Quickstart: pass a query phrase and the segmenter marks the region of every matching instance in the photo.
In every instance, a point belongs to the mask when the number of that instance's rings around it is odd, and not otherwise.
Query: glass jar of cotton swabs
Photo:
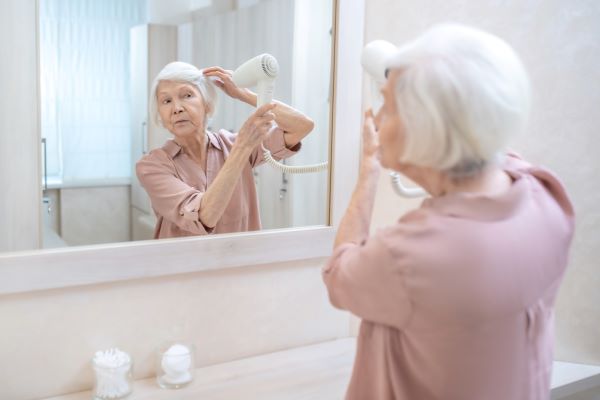
[[[92,364],[95,374],[95,381],[93,391],[93,400],[112,400],[121,399],[129,395],[132,391],[132,384],[133,380],[132,373],[132,361],[130,356],[126,353],[116,348],[112,348],[105,351],[100,351],[96,352],[92,360]]]

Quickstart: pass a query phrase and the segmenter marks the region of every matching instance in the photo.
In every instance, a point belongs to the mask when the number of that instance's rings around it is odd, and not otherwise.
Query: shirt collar
[[[181,148],[173,139],[169,140],[163,145],[163,149],[167,154],[170,158],[174,158],[182,149]]]
[[[162,147],[165,152],[172,158],[176,156],[181,152],[182,148],[175,140],[171,139],[166,142]],[[223,150],[222,149],[221,145],[215,133],[207,130],[206,133],[208,137],[210,145],[219,150]]]
[[[209,143],[214,147],[219,150],[223,150],[222,149],[221,145],[218,139],[216,134],[211,131],[207,130],[206,132],[208,136],[209,140]]]
[[[468,193],[453,193],[438,197],[428,198],[423,201],[423,207],[431,208],[444,215],[452,217],[466,218],[478,220],[499,220],[508,218],[516,212],[525,200],[529,198],[530,183],[528,174],[510,165],[505,164],[503,169],[512,179],[511,187],[506,191],[498,195],[490,196]]]

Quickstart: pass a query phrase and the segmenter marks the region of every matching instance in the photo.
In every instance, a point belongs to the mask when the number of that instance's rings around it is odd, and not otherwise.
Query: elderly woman
[[[322,271],[332,304],[362,318],[354,369],[346,399],[548,400],[553,353],[553,306],[566,266],[574,225],[574,211],[561,183],[550,171],[532,166],[514,154],[503,154],[509,138],[521,130],[528,113],[529,93],[527,76],[517,56],[505,42],[487,33],[453,24],[435,27],[390,58],[387,82],[383,89],[384,105],[376,118],[369,111],[365,117],[363,154],[357,186],[336,236],[334,253]],[[398,221],[368,237],[380,164],[410,177],[431,195],[419,208],[402,216]]]
[[[258,108],[235,134],[222,129],[214,132],[207,129],[207,119],[215,113],[216,97],[215,83],[226,95],[256,107],[257,95],[248,90],[237,87],[232,80],[232,73],[219,67],[213,67],[201,71],[189,64],[181,62],[173,62],[164,67],[154,80],[151,93],[150,108],[155,114],[155,122],[162,124],[175,137],[143,157],[136,165],[138,179],[149,195],[157,220],[154,237],[161,238],[256,230],[260,229],[258,204],[252,169],[263,162],[261,143],[270,151],[276,160],[293,156],[301,148],[301,141],[313,128],[313,122],[300,112],[280,102],[271,103]]]

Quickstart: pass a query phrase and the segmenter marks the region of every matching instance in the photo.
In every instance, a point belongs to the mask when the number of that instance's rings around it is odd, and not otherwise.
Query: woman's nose
[[[174,114],[178,114],[182,112],[184,110],[182,106],[177,102],[175,102],[173,106],[173,112]]]

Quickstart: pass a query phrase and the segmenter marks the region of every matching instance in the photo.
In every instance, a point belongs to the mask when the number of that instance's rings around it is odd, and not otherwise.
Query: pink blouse
[[[260,146],[253,152],[241,174],[228,205],[215,227],[207,228],[200,222],[198,213],[203,194],[214,180],[227,159],[237,135],[225,130],[214,132],[208,132],[209,141],[205,171],[182,151],[181,147],[173,140],[167,141],[163,147],[151,151],[136,163],[136,172],[138,179],[149,195],[152,206],[158,219],[153,238],[165,238],[258,230],[261,226],[256,189],[252,172],[252,168],[264,162],[263,155]],[[275,159],[283,159],[294,155],[301,147],[301,142],[291,149],[286,148],[282,129],[277,127],[273,130],[264,144]]]
[[[513,156],[508,156],[505,169],[513,179],[512,187],[504,194],[492,197],[460,193],[425,200],[420,208],[405,215],[395,224],[379,231],[363,244],[345,244],[338,247],[323,270],[323,275],[333,306],[348,310],[362,319],[354,368],[346,398],[350,400],[390,399],[423,400],[548,400],[553,359],[553,305],[567,265],[568,252],[574,229],[574,211],[561,183],[553,174],[544,169],[534,167]]]

